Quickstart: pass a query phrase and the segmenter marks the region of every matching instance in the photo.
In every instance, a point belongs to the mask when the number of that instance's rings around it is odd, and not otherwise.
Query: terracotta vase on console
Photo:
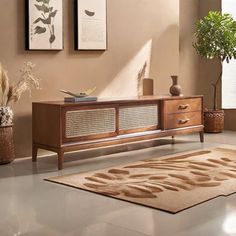
[[[171,95],[174,96],[183,96],[182,93],[182,89],[180,85],[178,85],[178,76],[174,75],[171,76],[172,80],[172,86],[170,87],[170,91],[169,89]]]

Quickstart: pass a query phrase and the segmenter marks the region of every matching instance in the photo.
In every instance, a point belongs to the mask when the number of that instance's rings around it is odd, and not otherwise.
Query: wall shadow
[[[27,115],[21,116],[22,115],[18,115],[14,117],[14,126],[13,131],[14,129],[14,134],[15,150],[16,158],[23,157],[31,156],[32,132],[32,117],[31,115]]]

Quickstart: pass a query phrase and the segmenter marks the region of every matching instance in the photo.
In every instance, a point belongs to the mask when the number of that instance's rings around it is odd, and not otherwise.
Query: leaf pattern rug
[[[91,172],[74,174],[50,178],[45,180],[57,183],[89,191],[138,204],[173,213],[176,213],[185,209],[206,201],[219,196],[227,196],[236,192],[236,147],[230,146],[225,147],[220,147],[212,149],[201,150],[160,157],[128,164]]]

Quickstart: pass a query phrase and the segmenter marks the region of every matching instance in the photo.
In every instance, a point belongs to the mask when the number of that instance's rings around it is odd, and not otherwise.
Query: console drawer
[[[201,111],[202,107],[202,99],[200,98],[192,98],[190,99],[186,99],[168,100],[164,101],[164,113],[180,113],[197,111]]]
[[[165,117],[164,129],[172,129],[185,127],[190,126],[201,125],[202,123],[202,116],[201,112],[187,112],[189,113],[171,114],[167,114]]]

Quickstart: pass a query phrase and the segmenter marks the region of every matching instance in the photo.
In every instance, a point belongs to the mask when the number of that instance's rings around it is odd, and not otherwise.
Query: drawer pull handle
[[[183,104],[185,105],[179,105],[179,109],[182,110],[186,109],[191,105],[187,104]]]
[[[191,120],[189,119],[180,119],[179,122],[179,124],[185,124]]]

